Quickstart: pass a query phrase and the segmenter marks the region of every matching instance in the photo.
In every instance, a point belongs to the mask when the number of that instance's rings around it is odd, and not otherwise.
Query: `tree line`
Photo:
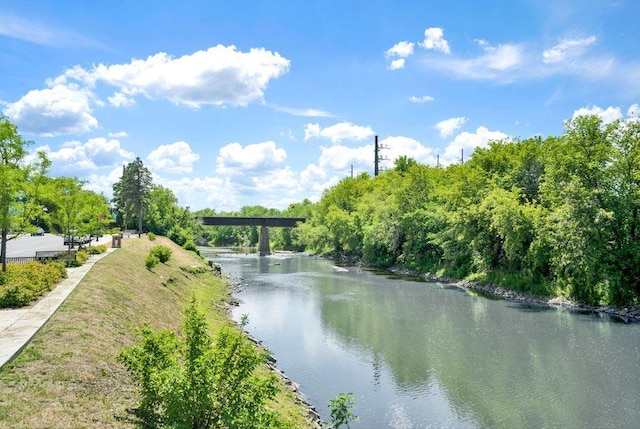
[[[486,148],[478,148],[467,163],[440,168],[421,165],[411,158],[401,157],[395,163],[395,167],[375,177],[366,174],[344,179],[323,194],[319,202],[310,207],[311,217],[298,228],[298,241],[309,251],[346,258],[384,267],[395,265],[457,278],[468,278],[501,284],[521,291],[549,295],[563,295],[591,303],[622,304],[637,300],[640,295],[640,241],[638,236],[640,200],[640,121],[628,120],[605,124],[598,116],[582,116],[566,122],[563,136],[491,142]]]

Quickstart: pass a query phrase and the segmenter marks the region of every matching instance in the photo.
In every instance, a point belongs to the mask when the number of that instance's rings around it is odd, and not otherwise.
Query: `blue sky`
[[[459,162],[461,150],[467,155],[490,140],[563,134],[563,122],[578,114],[597,113],[607,121],[637,117],[640,94],[640,1],[628,0],[401,1],[201,1],[107,2],[2,0],[0,10],[0,110],[20,127],[22,136],[34,142],[30,151],[45,150],[53,162],[52,175],[76,176],[87,181],[87,188],[109,195],[125,164],[139,156],[153,173],[154,181],[173,190],[182,206],[231,210],[253,204],[282,208],[306,198],[316,201],[324,190],[348,175],[373,171],[373,137],[378,134],[390,167],[394,158],[405,154],[427,164]]]

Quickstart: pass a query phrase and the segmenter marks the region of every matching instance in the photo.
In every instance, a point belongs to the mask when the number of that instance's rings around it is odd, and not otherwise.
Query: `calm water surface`
[[[235,296],[243,302],[232,314],[237,322],[243,314],[249,314],[248,330],[271,350],[280,368],[298,384],[327,421],[329,416],[328,402],[339,393],[353,392],[357,403],[356,413],[361,419],[351,428],[640,428],[640,326],[620,324],[595,316],[488,299],[454,287],[365,271],[353,267],[337,268],[329,261],[307,256],[275,256],[263,258],[250,255],[222,255],[213,260],[223,264],[223,273],[243,279],[244,289]]]

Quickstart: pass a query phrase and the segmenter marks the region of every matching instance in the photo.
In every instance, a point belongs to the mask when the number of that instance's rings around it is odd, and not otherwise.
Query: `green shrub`
[[[156,237],[156,235],[152,232],[148,232],[147,236],[150,241],[155,241]]]
[[[105,245],[98,245],[96,246],[92,246],[85,249],[88,253],[92,255],[95,254],[101,254],[107,251],[107,246]]]
[[[156,267],[159,262],[159,259],[155,256],[151,254],[150,254],[146,257],[145,261],[145,265],[148,270],[152,270]]]
[[[0,276],[0,308],[13,307],[20,307],[28,304],[39,297],[46,292],[52,290],[62,279],[66,278],[66,272],[64,264],[54,262],[44,264],[35,261],[24,264],[8,264],[7,268],[7,272]]]
[[[172,254],[172,250],[168,247],[160,245],[154,247],[150,249],[150,255],[152,255],[156,257],[161,263],[166,263],[170,258]]]
[[[198,255],[200,255],[200,253],[199,249],[193,240],[187,240],[183,245],[182,247],[186,250],[195,252]]]
[[[184,340],[168,329],[155,332],[146,327],[139,331],[140,342],[121,351],[117,360],[123,363],[140,387],[140,401],[137,413],[148,425],[156,427],[181,427],[214,428],[223,427],[262,428],[276,428],[284,426],[277,414],[265,405],[276,396],[276,375],[262,376],[255,370],[269,357],[266,351],[256,349],[240,331],[227,327],[223,328],[216,337],[215,344],[207,332],[207,325],[203,314],[197,311],[195,299],[192,299],[191,305],[186,309],[183,324]]]

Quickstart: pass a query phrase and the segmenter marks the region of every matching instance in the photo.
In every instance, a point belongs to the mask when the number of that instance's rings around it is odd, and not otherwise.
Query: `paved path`
[[[0,368],[15,358],[30,341],[38,331],[49,319],[66,299],[76,286],[86,275],[95,263],[116,249],[108,248],[106,253],[91,256],[86,263],[79,267],[67,269],[68,277],[31,307],[15,309],[0,309]],[[91,245],[102,244],[110,245],[111,236],[105,236],[98,242]]]

